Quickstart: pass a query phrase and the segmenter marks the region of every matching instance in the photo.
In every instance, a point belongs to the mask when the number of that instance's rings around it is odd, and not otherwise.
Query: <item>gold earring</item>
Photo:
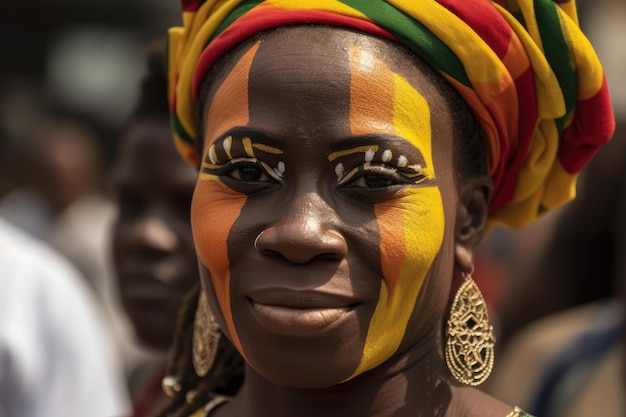
[[[447,340],[445,352],[446,363],[453,377],[458,381],[467,385],[476,386],[484,382],[489,376],[493,368],[495,339],[493,326],[490,325],[485,301],[478,287],[470,275],[467,275],[463,283],[457,292],[453,301],[447,325]]]
[[[210,311],[205,294],[201,291],[199,298],[194,321],[193,332],[193,353],[192,358],[195,371],[199,377],[204,377],[209,371],[213,365],[218,351],[219,342],[221,335],[218,324]]]
[[[177,393],[181,391],[182,387],[179,380],[176,376],[170,375],[166,375],[162,380],[162,389],[165,394],[170,398],[174,398]]]

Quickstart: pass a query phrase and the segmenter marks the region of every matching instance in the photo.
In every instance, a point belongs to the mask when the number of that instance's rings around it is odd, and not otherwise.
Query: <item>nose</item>
[[[294,205],[287,214],[278,221],[261,232],[256,239],[254,245],[259,252],[267,256],[280,256],[292,263],[299,264],[305,264],[316,259],[340,260],[347,256],[348,246],[344,237],[332,224],[336,214],[319,196],[313,194],[307,196],[304,200]]]

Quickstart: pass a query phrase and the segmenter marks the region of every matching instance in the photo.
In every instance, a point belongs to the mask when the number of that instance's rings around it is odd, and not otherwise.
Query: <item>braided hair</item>
[[[231,342],[225,337],[220,337],[216,358],[213,366],[206,376],[200,378],[195,372],[192,361],[193,343],[193,330],[195,315],[201,290],[199,283],[186,295],[179,313],[177,329],[167,368],[168,377],[174,382],[174,388],[168,393],[172,398],[170,402],[158,417],[187,417],[192,415],[205,405],[213,395],[219,395],[232,396],[237,393],[243,382],[244,374],[244,360]]]
[[[231,396],[237,392],[243,381],[243,359],[235,348],[226,337],[220,337],[218,352],[213,368],[205,377],[199,377],[195,372],[192,361],[193,343],[193,326],[201,287],[198,282],[185,296],[179,314],[174,339],[167,366],[167,381],[171,382],[167,388],[164,382],[164,390],[172,399],[161,412],[158,417],[181,417],[190,416],[207,403],[211,395],[216,394]],[[169,108],[167,104],[167,80],[163,65],[166,50],[164,42],[158,41],[150,45],[146,54],[147,76],[142,80],[138,104],[127,122],[128,126],[138,120],[154,118],[169,121]]]

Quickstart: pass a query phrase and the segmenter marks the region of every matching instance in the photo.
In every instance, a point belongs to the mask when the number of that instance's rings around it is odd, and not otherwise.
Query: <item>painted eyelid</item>
[[[359,178],[359,174],[371,172],[371,173],[396,179],[405,179],[409,181],[405,184],[412,183],[418,183],[426,179],[427,175],[417,172],[414,174],[410,174],[399,169],[385,164],[369,163],[369,162],[353,168],[347,172],[343,171],[341,176],[339,172],[340,170],[336,169],[336,173],[338,176],[338,184],[343,185],[348,183],[355,178]],[[339,167],[343,167],[341,163],[336,166]],[[415,178],[420,178],[416,182]]]
[[[274,168],[267,163],[256,158],[246,157],[238,157],[232,159],[228,161],[219,168],[219,171],[223,174],[232,170],[238,168],[238,165],[253,165],[260,166],[267,175],[271,177],[278,182],[282,181],[284,170],[284,164],[279,163],[277,168]]]

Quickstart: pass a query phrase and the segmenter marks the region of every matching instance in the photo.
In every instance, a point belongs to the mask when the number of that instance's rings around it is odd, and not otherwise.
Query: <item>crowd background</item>
[[[121,306],[111,258],[111,233],[118,209],[110,189],[110,173],[118,151],[122,132],[138,100],[140,81],[146,71],[145,56],[148,45],[163,35],[168,27],[179,24],[180,6],[176,0],[54,0],[32,0],[23,2],[3,1],[0,5],[0,39],[4,39],[0,62],[0,215],[55,248],[79,270],[108,324],[109,336],[115,341],[129,389],[133,391],[141,378],[138,369],[164,355],[138,345]],[[549,314],[616,296],[621,290],[623,270],[616,262],[621,246],[621,233],[615,232],[623,220],[623,206],[617,205],[626,175],[626,83],[623,78],[626,73],[626,2],[622,0],[579,0],[581,25],[595,46],[604,64],[616,112],[617,128],[614,141],[600,152],[579,183],[579,198],[565,209],[557,210],[528,229],[521,231],[496,230],[484,241],[474,276],[490,305],[499,340],[499,349],[503,350],[513,335],[528,324]]]

